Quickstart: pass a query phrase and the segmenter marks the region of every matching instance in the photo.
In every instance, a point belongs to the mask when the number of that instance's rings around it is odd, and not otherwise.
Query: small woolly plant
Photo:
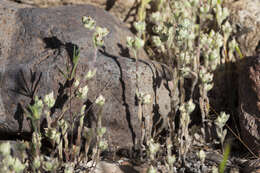
[[[0,144],[0,155],[2,158],[0,165],[0,172],[7,172],[7,173],[11,172],[18,173],[22,173],[28,165],[24,160],[21,161],[20,159],[11,155],[11,146],[9,142],[5,142]],[[23,150],[22,152],[24,152]]]

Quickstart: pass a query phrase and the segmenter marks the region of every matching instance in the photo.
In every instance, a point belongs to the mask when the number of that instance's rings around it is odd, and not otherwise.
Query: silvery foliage
[[[225,129],[223,129],[230,116],[231,115],[224,113],[226,112],[222,112],[221,111],[220,116],[219,115],[215,121],[214,120],[216,127],[216,131],[222,145],[223,147],[224,140],[226,136],[227,132],[227,130]]]
[[[165,62],[174,62],[168,65],[177,66],[177,73],[175,76],[179,77],[179,83],[181,88],[179,108],[181,115],[180,119],[181,128],[179,135],[180,143],[184,142],[182,146],[189,146],[191,141],[188,131],[188,126],[190,122],[190,118],[189,117],[192,112],[188,106],[184,99],[186,97],[183,88],[184,78],[190,78],[192,81],[192,85],[190,99],[192,103],[194,87],[196,85],[199,87],[200,95],[199,105],[201,110],[203,124],[207,122],[205,120],[209,115],[209,100],[207,94],[213,87],[213,73],[220,64],[225,62],[225,55],[220,51],[228,45],[229,49],[228,55],[230,58],[234,57],[233,53],[237,45],[234,39],[228,43],[227,41],[230,36],[232,29],[227,19],[229,13],[227,8],[222,8],[221,1],[215,0],[202,1],[198,0],[189,0],[185,1],[179,0],[166,0],[164,1],[157,1],[157,10],[149,16],[149,22],[153,24],[152,26],[153,33],[150,39],[154,48],[155,52],[160,54],[164,58]],[[216,23],[216,27],[207,27],[207,23],[211,22]],[[188,148],[181,150],[180,154],[185,156]],[[184,136],[187,141],[181,141],[182,136]]]

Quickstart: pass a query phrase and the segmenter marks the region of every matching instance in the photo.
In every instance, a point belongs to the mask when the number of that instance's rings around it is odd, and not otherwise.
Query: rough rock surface
[[[18,2],[24,4],[30,5],[36,7],[46,8],[50,7],[77,4],[91,4],[95,6],[97,6],[108,11],[126,24],[127,27],[130,27],[132,22],[134,21],[134,14],[137,8],[135,7],[137,3],[135,1],[137,0],[8,0],[11,1]]]
[[[241,51],[244,56],[253,56],[260,52],[260,1],[258,0],[240,0],[236,1],[232,0],[227,0],[229,1],[225,1],[225,4],[228,8],[230,12],[230,16],[229,19],[233,27],[233,28],[237,30],[236,38],[239,44]]]
[[[240,65],[239,89],[239,116],[240,122],[241,134],[245,142],[249,147],[251,149],[260,155],[260,55],[254,57],[250,57],[243,59]]]
[[[12,1],[22,3],[30,5],[32,5],[40,7],[45,7],[56,6],[74,4],[91,4],[101,6],[101,7],[106,6],[120,5],[124,7],[128,7],[129,8],[133,6],[135,2],[135,0],[44,0],[46,1],[38,0],[9,0]],[[106,8],[108,8],[107,6]]]
[[[116,146],[125,147],[133,145],[133,139],[140,136],[140,126],[137,116],[137,108],[135,94],[136,90],[135,77],[135,63],[134,59],[130,58],[125,45],[126,36],[131,34],[128,30],[122,27],[110,14],[99,8],[89,5],[71,6],[41,9],[39,8],[24,8],[5,0],[0,1],[0,65],[0,133],[2,138],[8,138],[11,134],[23,136],[31,132],[30,125],[24,114],[24,110],[31,101],[33,96],[37,95],[41,97],[53,91],[55,96],[59,98],[52,111],[54,117],[59,115],[61,107],[65,104],[67,95],[65,93],[69,84],[65,80],[58,68],[65,70],[70,61],[74,45],[80,49],[80,62],[77,71],[77,76],[81,77],[85,75],[87,71],[95,66],[98,70],[95,78],[88,82],[89,90],[88,100],[84,103],[88,106],[95,102],[96,97],[101,93],[106,99],[106,103],[103,110],[103,124],[108,129],[106,136],[109,140],[109,144]],[[163,117],[167,116],[170,110],[170,103],[169,90],[166,89],[167,81],[163,80],[164,75],[154,67],[155,62],[147,60],[144,52],[140,52],[140,57],[142,59],[139,64],[140,81],[140,91],[151,94],[153,100],[150,104],[145,106],[144,113],[145,116],[151,116],[157,114]],[[81,19],[82,15],[91,16],[96,20],[98,25],[109,28],[110,33],[105,39],[105,48],[98,51],[96,64],[94,62],[94,50],[92,44],[92,32],[84,28],[81,23]],[[83,103],[72,101],[72,112],[79,111]],[[95,116],[96,110],[94,105],[89,111],[87,115],[95,120]],[[65,117],[70,116],[66,112]]]

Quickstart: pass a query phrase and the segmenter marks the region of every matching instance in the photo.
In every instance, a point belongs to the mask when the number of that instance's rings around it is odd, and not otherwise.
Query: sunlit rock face
[[[70,111],[65,112],[64,118],[69,120],[70,112],[75,113],[79,112],[84,103],[88,108],[86,114],[86,124],[90,127],[94,127],[98,110],[94,104],[97,97],[101,94],[105,97],[106,102],[103,108],[102,119],[103,126],[107,127],[106,137],[111,145],[122,147],[131,147],[134,140],[140,137],[140,123],[138,119],[138,108],[136,94],[136,62],[132,57],[126,46],[126,36],[132,35],[126,28],[122,27],[120,23],[112,16],[103,10],[90,5],[68,6],[49,8],[23,8],[25,7],[5,0],[1,0],[0,5],[0,113],[0,137],[7,138],[13,136],[25,137],[31,133],[31,125],[25,114],[25,110],[32,100],[36,95],[41,98],[53,91],[55,98],[58,98],[52,110],[52,117],[59,117],[61,113],[61,109],[68,105],[68,96],[71,84],[64,78],[59,69],[66,71],[67,66],[71,64],[74,46],[80,50],[80,58],[76,73],[77,77],[82,78],[91,69],[97,68],[96,76],[88,82],[83,82],[81,86],[88,85],[89,89],[87,100],[80,101],[76,99],[71,101]],[[140,60],[138,64],[139,84],[139,90],[144,93],[151,95],[151,102],[143,107],[143,115],[151,117],[151,126],[153,123],[153,116],[167,117],[170,111],[170,93],[163,68],[158,69],[158,64],[148,60],[146,55],[142,49],[138,55]],[[92,37],[93,31],[88,30],[82,26],[81,21],[82,16],[90,16],[94,18],[99,26],[107,27],[110,32],[104,41],[104,47],[99,49],[95,54],[92,42]],[[45,116],[42,116],[42,122]],[[96,53],[96,61],[94,59]]]
[[[242,53],[245,56],[253,56],[260,52],[260,1],[258,0],[240,0],[236,1],[232,0],[227,0],[229,1],[224,1],[225,6],[229,9],[230,13],[230,15],[229,20],[232,25],[232,27],[236,33],[235,37],[238,43]]]

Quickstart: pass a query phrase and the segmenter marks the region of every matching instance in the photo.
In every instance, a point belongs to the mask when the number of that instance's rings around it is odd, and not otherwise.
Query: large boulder
[[[239,117],[241,132],[242,137],[244,142],[248,145],[251,150],[260,155],[260,55],[243,59],[239,65],[240,70],[239,71]]]
[[[90,5],[71,6],[50,8],[25,8],[6,0],[0,0],[0,37],[0,138],[8,138],[12,135],[17,135],[22,138],[31,132],[30,124],[24,113],[27,105],[31,102],[33,97],[37,95],[41,97],[53,91],[58,100],[52,110],[52,117],[60,116],[60,109],[68,102],[66,93],[69,85],[61,74],[58,69],[66,70],[66,66],[70,63],[73,51],[73,47],[78,47],[80,51],[80,60],[77,71],[77,76],[81,77],[85,75],[90,68],[97,67],[97,73],[95,78],[88,82],[89,89],[88,99],[84,103],[90,108],[87,113],[89,117],[93,116],[94,122],[97,110],[91,106],[95,101],[96,97],[101,94],[107,99],[103,109],[103,124],[108,129],[106,136],[112,146],[126,147],[133,146],[133,141],[140,137],[140,124],[138,120],[136,98],[135,60],[130,57],[128,50],[125,45],[126,40],[126,36],[131,34],[126,28],[122,27],[120,23],[108,13],[101,9]],[[167,83],[163,71],[163,67],[158,70],[159,65],[154,62],[147,60],[145,52],[141,51],[139,55],[141,59],[139,63],[140,85],[140,91],[152,95],[152,102],[144,107],[144,115],[152,117],[155,115],[165,118],[170,111],[170,92],[167,88]],[[110,32],[105,39],[105,47],[97,52],[97,60],[94,64],[94,56],[95,52],[92,43],[92,36],[93,32],[84,28],[81,23],[81,19],[83,15],[92,17],[97,21],[97,25],[108,28]],[[71,103],[71,111],[75,112],[79,111],[83,103],[74,100]],[[69,112],[65,112],[65,117],[69,117]]]

